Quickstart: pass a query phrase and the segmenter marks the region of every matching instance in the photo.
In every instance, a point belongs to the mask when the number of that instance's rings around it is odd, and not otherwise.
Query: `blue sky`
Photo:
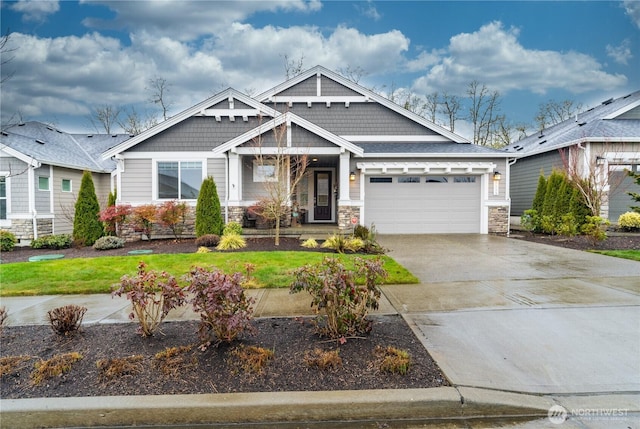
[[[12,74],[2,85],[1,119],[16,118],[49,122],[69,132],[95,132],[88,119],[93,108],[101,105],[134,106],[139,113],[159,114],[149,102],[148,80],[160,76],[170,84],[168,97],[173,115],[227,87],[259,93],[284,80],[284,57],[302,59],[305,68],[320,64],[332,70],[358,68],[365,72],[359,83],[383,93],[393,87],[420,96],[436,91],[463,96],[470,81],[476,80],[501,94],[503,112],[512,123],[532,123],[541,102],[571,99],[587,108],[609,98],[621,96],[640,89],[640,1],[518,1],[313,1],[295,0],[263,1],[37,1],[1,1],[1,33],[10,32],[9,49],[3,56],[2,78]],[[456,125],[456,132],[469,137],[463,120]]]

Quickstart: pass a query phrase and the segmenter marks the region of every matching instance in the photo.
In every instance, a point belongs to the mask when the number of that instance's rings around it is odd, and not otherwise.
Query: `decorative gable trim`
[[[493,172],[498,166],[492,162],[358,162],[355,166],[365,174],[387,174],[391,175],[410,174],[455,174],[460,175],[483,174]]]
[[[336,144],[339,148],[351,152],[357,156],[363,156],[364,152],[362,148],[290,112],[286,112],[263,124],[213,149],[213,154],[218,154],[226,152],[235,148],[281,125],[286,122],[289,124],[294,123],[321,137],[326,140]],[[290,133],[287,133],[288,147],[290,146]]]
[[[193,116],[215,116],[216,120],[220,120],[222,116],[227,116],[233,121],[237,117],[243,120],[255,111],[266,116],[275,117],[283,114],[233,89],[228,89],[218,94],[213,96],[178,114],[132,138],[104,152],[102,156],[103,159],[108,159],[156,135]],[[233,102],[234,98],[255,109],[241,109],[235,110]],[[229,107],[226,109],[216,109],[212,107],[224,100],[229,100]]]
[[[275,100],[282,102],[286,102],[301,98],[301,102],[316,102],[316,98],[322,98],[320,95],[320,76],[323,75],[352,90],[361,94],[365,98],[354,97],[360,101],[365,100],[367,102],[376,102],[401,115],[437,133],[442,135],[451,141],[458,143],[470,143],[467,139],[452,132],[402,107],[382,96],[375,93],[344,77],[321,66],[316,66],[281,84],[257,96],[256,99],[263,103]],[[314,75],[318,76],[318,92],[316,97],[296,97],[278,96],[278,94],[287,89],[292,87]],[[354,102],[346,99],[340,102]],[[341,98],[339,97],[327,97],[330,98]],[[325,102],[332,100],[323,100]]]
[[[604,117],[603,118],[603,119],[608,120],[615,119],[619,116],[639,106],[640,106],[640,99],[639,99],[634,102],[627,105],[619,109]]]

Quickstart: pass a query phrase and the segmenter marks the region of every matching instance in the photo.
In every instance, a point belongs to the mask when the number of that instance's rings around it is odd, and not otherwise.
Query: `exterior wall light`
[[[350,181],[355,181],[356,177],[355,172],[351,171],[349,177]]]
[[[493,180],[496,181],[500,181],[501,179],[501,173],[499,171],[495,171],[493,176]]]
[[[499,185],[501,177],[501,173],[497,171],[494,171],[493,178],[493,195],[495,196],[499,195]]]
[[[606,158],[599,156],[597,156],[596,159],[596,165],[604,165],[606,160]]]

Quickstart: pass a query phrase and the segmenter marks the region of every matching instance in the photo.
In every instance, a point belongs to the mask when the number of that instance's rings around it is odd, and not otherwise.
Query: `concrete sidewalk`
[[[420,421],[435,419],[464,423],[466,427],[490,427],[494,418],[540,418],[532,427],[559,427],[545,418],[551,407],[561,405],[579,427],[634,427],[640,410],[640,263],[500,237],[474,235],[432,236],[379,236],[382,245],[392,250],[389,255],[418,276],[422,284],[382,286],[383,296],[378,314],[401,314],[446,374],[454,387],[400,391],[293,392],[155,397],[74,398],[0,401],[1,427],[74,426],[219,423],[254,422],[359,421],[409,419]],[[128,322],[129,301],[107,295],[0,298],[9,313],[8,325],[44,324],[47,310],[67,304],[85,305],[88,309],[84,324]],[[311,314],[308,294],[291,295],[283,289],[248,290],[256,298],[255,317],[284,317]],[[199,317],[186,308],[170,313],[167,320],[187,320]],[[604,411],[616,409],[622,413],[615,421]],[[596,419],[577,414],[584,410],[598,414]]]

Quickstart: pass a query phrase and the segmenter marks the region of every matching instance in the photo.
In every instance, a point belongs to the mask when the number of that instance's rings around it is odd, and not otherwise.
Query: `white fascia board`
[[[550,146],[521,154],[515,153],[511,153],[511,155],[517,158],[523,158],[565,148],[580,144],[599,143],[609,143],[613,144],[618,143],[640,143],[640,136],[636,137],[617,137],[587,137],[566,142],[557,146]]]
[[[609,120],[614,119],[619,116],[639,106],[640,106],[640,99],[639,99],[634,102],[627,105],[619,109],[604,117],[602,118],[605,120]]]
[[[338,155],[342,152],[342,148],[338,147],[289,147],[285,148],[269,147],[239,147],[235,149],[235,153],[242,155],[254,155],[257,153],[268,155],[281,153],[292,154],[332,155]]]
[[[382,96],[373,92],[346,78],[321,66],[316,66],[285,82],[257,96],[256,99],[262,102],[266,102],[276,94],[297,84],[319,73],[320,73],[348,88],[410,119],[450,139],[451,141],[459,143],[470,143],[467,139],[448,130],[402,107]]]
[[[464,175],[474,175],[494,172],[497,166],[494,162],[436,162],[357,162],[355,166],[365,174],[386,174],[390,175],[425,174],[441,174]]]
[[[229,97],[235,98],[244,103],[259,110],[268,116],[276,116],[281,115],[281,113],[269,107],[264,105],[249,97],[237,91],[230,88],[201,102],[190,108],[145,131],[106,151],[102,155],[102,159],[108,159],[115,155],[124,151],[149,138],[193,116],[200,114],[209,107],[216,104],[229,99]]]
[[[365,96],[273,96],[265,100],[269,102],[280,103],[320,103],[324,104],[329,103],[365,103],[371,100]]]
[[[3,146],[0,150],[0,157],[2,152],[6,153],[10,157],[15,158],[25,163],[30,166],[35,166],[33,167],[39,168],[41,164],[38,160],[14,149],[8,146]]]
[[[128,152],[116,155],[117,159],[152,159],[150,158],[168,160],[181,160],[195,158],[201,159],[204,158],[208,159],[217,158],[224,158],[224,154],[214,154],[210,151],[195,151],[193,152]]]
[[[449,158],[447,159],[457,158],[514,158],[514,154],[506,153],[487,153],[483,154],[473,153],[416,153],[412,152],[410,153],[365,153],[363,158]]]
[[[363,149],[356,145],[306,120],[290,112],[287,112],[231,140],[224,144],[212,149],[215,154],[223,153],[249,141],[250,140],[278,126],[282,125],[285,121],[293,123],[300,126],[317,135],[353,153],[358,156],[363,156]]]
[[[215,116],[226,117],[231,116],[238,117],[249,116],[253,117],[258,116],[263,113],[258,109],[205,109],[194,115],[195,116],[208,116],[217,117]]]
[[[451,142],[450,139],[440,135],[340,135],[341,138],[353,142]]]

